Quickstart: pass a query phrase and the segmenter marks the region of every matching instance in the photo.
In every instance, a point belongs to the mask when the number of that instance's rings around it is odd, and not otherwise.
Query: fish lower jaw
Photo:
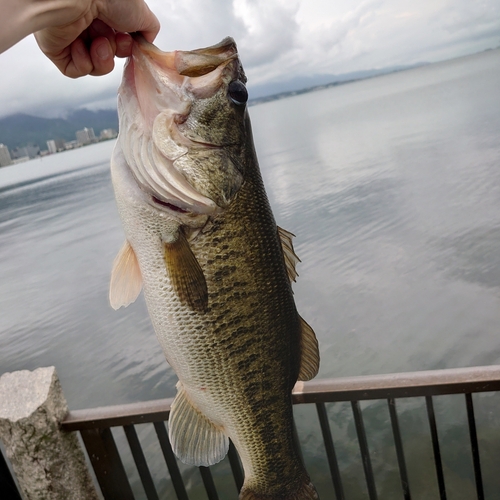
[[[186,214],[190,212],[189,211],[178,206],[172,203],[166,202],[157,198],[154,196],[152,196],[152,199],[155,204],[159,205],[175,212]]]
[[[151,203],[154,207],[163,211],[168,211],[168,213],[173,213],[178,216],[184,215],[193,217],[213,215],[220,212],[221,208],[216,205],[194,204],[187,207],[180,203],[174,200],[165,200],[151,194]]]

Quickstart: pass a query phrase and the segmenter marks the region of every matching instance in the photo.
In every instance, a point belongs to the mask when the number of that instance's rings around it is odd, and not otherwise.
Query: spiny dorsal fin
[[[280,239],[284,257],[288,276],[291,282],[295,282],[296,278],[299,275],[296,271],[296,264],[301,261],[295,253],[293,248],[292,239],[294,235],[278,226],[278,234]]]
[[[313,329],[306,323],[304,319],[300,317],[301,333],[301,359],[298,380],[301,381],[305,381],[310,380],[315,377],[318,372],[319,368],[320,359],[318,343]]]
[[[129,242],[125,242],[114,260],[113,265],[110,282],[109,299],[111,307],[116,310],[121,307],[126,307],[136,300],[142,288],[142,277],[137,258]]]
[[[168,422],[169,430],[169,437],[174,453],[183,463],[198,466],[210,466],[221,461],[226,456],[229,446],[229,438],[202,413],[192,405],[181,383],[177,382],[177,394],[172,404]]]
[[[171,278],[174,289],[182,302],[196,311],[202,312],[206,311],[208,304],[208,293],[206,281],[202,270],[181,228],[172,242],[164,242],[164,258],[168,274]]]

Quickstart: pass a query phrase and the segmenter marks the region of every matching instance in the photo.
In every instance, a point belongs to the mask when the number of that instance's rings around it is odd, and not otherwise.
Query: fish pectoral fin
[[[291,282],[295,282],[296,278],[298,274],[296,270],[296,264],[300,261],[299,257],[295,254],[293,246],[292,239],[295,236],[291,233],[278,226],[277,225],[278,235],[281,243],[282,249],[287,271],[288,276]]]
[[[142,277],[136,255],[129,242],[125,241],[114,261],[110,280],[109,299],[111,307],[116,310],[121,307],[126,307],[136,300],[142,288]]]
[[[303,381],[311,380],[313,378],[318,374],[320,359],[318,343],[316,336],[312,328],[306,323],[304,319],[300,317],[301,333],[301,359],[298,380]]]
[[[229,446],[229,438],[202,413],[192,405],[180,381],[177,385],[178,391],[171,408],[169,419],[169,437],[174,453],[183,463],[198,466],[210,466],[221,461],[226,456]]]
[[[182,230],[179,230],[176,238],[171,242],[164,242],[164,259],[167,271],[171,278],[174,289],[181,301],[195,311],[204,312],[208,306],[208,293],[207,286],[204,274]]]

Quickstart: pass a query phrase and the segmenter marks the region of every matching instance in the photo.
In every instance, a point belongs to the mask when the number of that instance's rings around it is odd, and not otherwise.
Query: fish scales
[[[208,214],[190,212],[173,205],[170,200],[162,200],[158,208],[147,197],[157,198],[137,182],[124,152],[129,145],[118,146],[112,164],[112,173],[118,207],[123,223],[132,261],[136,259],[150,317],[167,360],[179,377],[178,394],[173,405],[169,431],[174,450],[181,460],[198,465],[209,465],[222,459],[227,451],[228,437],[233,441],[241,458],[245,473],[245,480],[240,499],[309,499],[318,498],[300,459],[294,442],[291,391],[299,376],[304,349],[304,324],[296,309],[290,284],[290,270],[285,261],[283,244],[266,195],[253,145],[250,123],[246,110],[238,109],[230,133],[225,130],[227,118],[221,110],[228,107],[227,90],[223,83],[212,96],[192,102],[190,116],[178,126],[191,139],[201,136],[209,144],[224,144],[224,149],[212,152],[219,156],[208,161],[211,147],[193,153],[194,158],[187,171],[190,185],[209,198],[217,200],[217,208]],[[244,79],[239,62],[230,60],[231,73],[224,83],[227,87],[235,78]],[[243,182],[231,180],[231,165],[242,165]],[[202,276],[202,283],[197,292],[189,292]],[[185,293],[178,285],[178,279],[187,281]],[[204,181],[207,171],[211,181],[209,188]],[[142,57],[140,46],[135,49],[137,58]],[[309,342],[316,342],[310,329]],[[134,140],[129,134],[124,140]],[[167,210],[160,210],[162,202]]]

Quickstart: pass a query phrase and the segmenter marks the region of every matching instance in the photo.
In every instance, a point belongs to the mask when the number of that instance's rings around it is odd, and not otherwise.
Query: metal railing
[[[434,402],[437,396],[463,394],[473,467],[475,494],[478,500],[485,500],[485,496],[474,406],[473,394],[500,391],[500,366],[483,367],[343,378],[296,383],[293,393],[293,403],[298,405],[307,404],[315,406],[327,460],[332,491],[329,497],[339,500],[347,500],[334,441],[327,403],[346,402],[350,403],[364,474],[368,499],[375,500],[379,499],[362,408],[360,401],[382,400],[386,401],[399,474],[402,498],[410,500],[412,496],[398,413],[397,400],[404,398],[423,398],[431,437],[434,465],[440,500],[447,500],[447,493]],[[123,428],[147,500],[158,500],[159,496],[135,427],[140,424],[152,424],[178,500],[189,500],[188,492],[168,438],[165,423],[168,419],[172,400],[167,399],[148,402],[70,412],[61,425],[68,431],[79,431],[84,443],[105,500],[134,500],[134,495],[111,429],[119,427]],[[208,500],[224,500],[219,494],[210,468],[198,467]],[[243,472],[235,449],[231,444],[228,457],[236,489],[240,489],[243,482]]]

